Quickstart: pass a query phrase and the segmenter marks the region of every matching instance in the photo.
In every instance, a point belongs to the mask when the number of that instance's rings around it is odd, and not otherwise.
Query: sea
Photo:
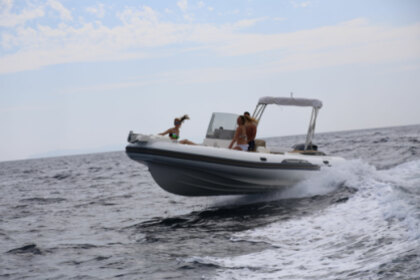
[[[146,167],[129,159],[123,151],[114,152],[7,162],[0,162],[0,279],[335,279],[420,279],[420,125],[317,134],[315,139],[318,149],[328,154],[344,157],[347,161],[342,165],[322,170],[313,178],[274,194],[262,195],[207,197],[182,197],[165,192],[155,183]],[[289,149],[294,144],[304,142],[304,136],[266,138],[267,146],[278,149]]]

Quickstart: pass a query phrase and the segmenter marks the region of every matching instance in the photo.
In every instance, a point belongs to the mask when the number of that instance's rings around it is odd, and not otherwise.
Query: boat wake
[[[353,160],[339,167],[321,172],[320,176],[310,181],[305,181],[287,190],[270,194],[220,198],[212,205],[204,210],[167,218],[157,218],[135,225],[134,232],[144,234],[144,243],[167,242],[183,244],[183,240],[190,239],[198,249],[197,254],[179,258],[182,267],[210,267],[217,270],[216,279],[228,279],[233,275],[242,279],[261,279],[265,277],[272,279],[301,279],[307,277],[322,279],[336,279],[338,274],[347,279],[359,279],[372,274],[393,276],[393,270],[403,263],[415,269],[416,256],[420,255],[420,208],[417,203],[420,199],[420,161],[409,162],[387,170],[377,170],[372,166],[359,160]],[[223,244],[223,248],[236,251],[228,256],[218,256],[219,246],[214,249],[208,248],[202,253],[198,248],[206,245],[209,233],[217,244]]]
[[[234,241],[262,242],[271,246],[261,251],[222,258],[198,255],[184,260],[188,262],[211,264],[219,267],[216,279],[229,279],[234,268],[236,277],[247,279],[253,278],[300,279],[305,278],[328,279],[337,279],[337,275],[341,275],[343,279],[359,279],[375,275],[379,278],[384,277],[395,277],[399,267],[404,266],[420,273],[416,258],[420,255],[420,207],[418,203],[420,199],[420,161],[409,162],[387,170],[378,171],[373,167],[356,161],[343,168],[340,176],[333,178],[325,177],[321,188],[315,182],[308,191],[309,185],[305,182],[284,193],[278,193],[279,197],[287,197],[286,202],[296,201],[303,202],[311,198],[290,199],[295,190],[299,195],[307,189],[309,197],[317,190],[318,194],[311,197],[315,205],[340,190],[321,195],[325,191],[339,179],[345,179],[346,190],[358,190],[350,193],[347,199],[336,201],[327,199],[328,203],[325,207],[298,208],[305,214],[295,215],[293,219],[279,219],[261,227],[253,228],[234,234]],[[287,270],[282,269],[287,266]]]

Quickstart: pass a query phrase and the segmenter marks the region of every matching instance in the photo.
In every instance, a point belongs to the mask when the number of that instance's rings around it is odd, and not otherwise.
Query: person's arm
[[[167,130],[164,132],[158,134],[163,136],[171,132],[172,129],[171,128]]]
[[[254,140],[255,140],[256,137],[257,129],[256,125],[253,125],[252,128],[251,139]]]

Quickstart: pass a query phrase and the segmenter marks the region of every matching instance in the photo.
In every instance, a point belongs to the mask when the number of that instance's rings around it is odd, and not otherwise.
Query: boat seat
[[[264,150],[265,153],[266,151],[267,153],[266,144],[265,140],[260,139],[256,139],[254,140],[255,144],[255,149],[252,151],[255,151],[259,152]]]
[[[257,147],[256,150],[257,153],[265,153],[270,154],[271,152],[270,150],[265,147],[264,147],[260,146],[262,147]]]
[[[305,155],[324,155],[326,154],[318,150],[318,146],[314,144],[310,143],[309,142],[308,148],[309,149],[305,150],[305,144],[297,144],[292,147],[294,149],[289,153],[297,153]]]

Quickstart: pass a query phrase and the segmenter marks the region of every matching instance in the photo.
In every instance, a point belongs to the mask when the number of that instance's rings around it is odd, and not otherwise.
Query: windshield
[[[210,123],[208,128],[206,138],[229,139],[233,139],[234,134],[236,129],[236,122],[238,115],[229,113],[213,113]]]

